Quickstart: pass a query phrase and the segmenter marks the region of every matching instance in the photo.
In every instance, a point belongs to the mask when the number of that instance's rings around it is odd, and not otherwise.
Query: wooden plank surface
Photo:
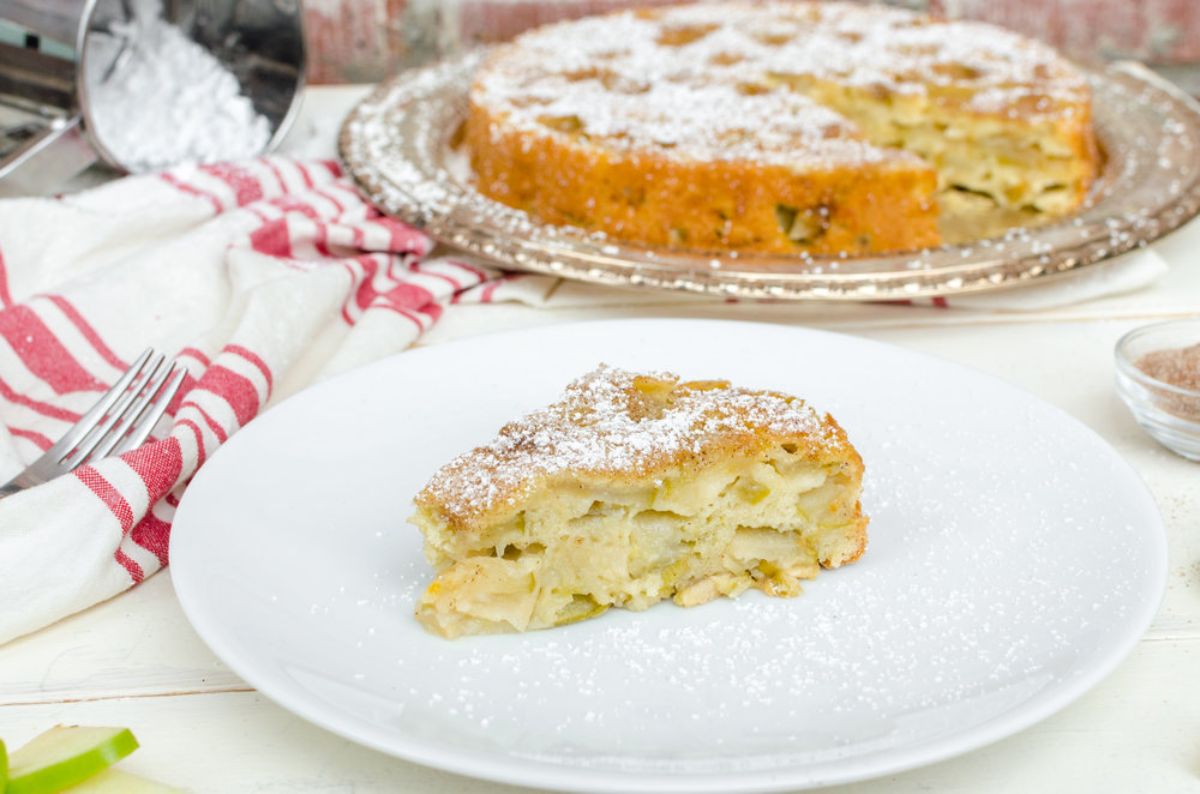
[[[950,359],[994,374],[1049,400],[1095,429],[1123,455],[1146,481],[1164,515],[1169,535],[1170,571],[1166,596],[1150,632],[1112,676],[1063,712],[1009,739],[954,760],[877,781],[835,789],[838,794],[914,794],[925,791],[1016,792],[1192,792],[1200,788],[1197,740],[1200,717],[1200,688],[1194,685],[1200,654],[1200,466],[1175,457],[1150,441],[1133,422],[1113,392],[1111,350],[1117,337],[1131,327],[1157,319],[1200,312],[1200,221],[1154,246],[1174,268],[1152,288],[1064,309],[1032,313],[974,312],[903,307],[688,304],[650,304],[583,309],[536,309],[512,305],[458,306],[441,319],[426,344],[500,330],[599,317],[667,316],[720,317],[834,328]],[[493,794],[518,791],[426,769],[370,751],[306,723],[253,693],[200,642],[179,610],[167,572],[120,597],[0,649],[0,735],[15,745],[57,722],[132,725],[144,745],[128,768],[205,794],[387,792]],[[312,89],[287,149],[328,157],[341,113],[364,89]]]
[[[197,794],[383,794],[388,791],[409,794],[516,794],[520,789],[481,782],[425,768],[371,751],[306,723],[253,692],[233,692],[169,697],[113,698],[83,702],[0,706],[0,722],[5,738],[16,745],[56,723],[129,725],[133,728],[143,747],[123,765],[129,770],[184,787]],[[968,792],[972,794],[1140,792],[1170,794],[1197,791],[1198,780],[1196,726],[1200,724],[1200,700],[1194,682],[1200,640],[1163,639],[1144,641],[1107,681],[1059,714],[1015,736],[962,757],[879,780],[825,790],[829,794],[917,794],[921,792]]]

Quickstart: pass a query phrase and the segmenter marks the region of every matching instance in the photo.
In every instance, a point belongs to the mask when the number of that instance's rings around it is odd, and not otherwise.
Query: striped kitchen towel
[[[495,272],[461,260],[422,259],[432,244],[423,234],[378,214],[342,176],[336,164],[269,157],[245,164],[179,168],[156,175],[131,177],[61,199],[17,199],[0,202],[0,483],[7,480],[62,435],[147,345],[174,354],[189,374],[153,441],[121,457],[82,467],[71,475],[0,501],[0,643],[25,634],[131,587],[166,565],[172,515],[185,485],[210,454],[266,405],[316,379],[407,348],[454,301],[491,301],[504,283]]]
[[[463,257],[428,257],[432,242],[420,232],[384,216],[369,205],[332,162],[266,157],[243,164],[190,167],[128,178],[60,199],[14,199],[0,202],[0,483],[9,479],[61,436],[148,345],[177,356],[189,375],[152,441],[127,454],[82,467],[69,475],[0,501],[0,644],[124,591],[167,565],[172,514],[189,479],[219,445],[271,403],[321,378],[405,349],[455,304],[518,301],[540,306],[627,305],[634,294],[595,287],[564,288],[553,278],[500,273]],[[1138,277],[1072,293],[1076,301],[1152,279],[1159,271],[1137,264]]]

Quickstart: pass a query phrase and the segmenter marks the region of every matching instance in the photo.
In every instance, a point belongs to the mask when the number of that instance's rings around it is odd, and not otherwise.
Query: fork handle
[[[0,486],[0,500],[6,497],[43,483],[35,478],[29,477],[27,472],[23,472],[8,482]]]

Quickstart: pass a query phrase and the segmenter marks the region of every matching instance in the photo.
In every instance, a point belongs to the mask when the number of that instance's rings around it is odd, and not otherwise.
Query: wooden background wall
[[[310,55],[310,78],[315,82],[373,82],[408,64],[426,59],[436,47],[429,29],[441,28],[441,49],[482,41],[501,40],[536,24],[622,6],[664,4],[671,0],[403,0],[304,0]],[[1047,40],[1082,61],[1126,56],[1163,66],[1183,79],[1195,79],[1200,90],[1200,0],[895,0],[899,4],[949,16],[987,20]]]

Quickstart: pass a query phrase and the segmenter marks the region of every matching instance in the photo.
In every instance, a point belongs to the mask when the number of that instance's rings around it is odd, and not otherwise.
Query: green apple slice
[[[138,748],[138,742],[127,728],[66,726],[53,727],[11,754],[6,794],[54,794],[82,782],[106,769]]]
[[[68,790],[63,794],[183,794],[183,790],[113,768],[105,771]]]
[[[4,742],[0,739],[0,792],[6,792],[8,774],[8,758],[6,748]]]

